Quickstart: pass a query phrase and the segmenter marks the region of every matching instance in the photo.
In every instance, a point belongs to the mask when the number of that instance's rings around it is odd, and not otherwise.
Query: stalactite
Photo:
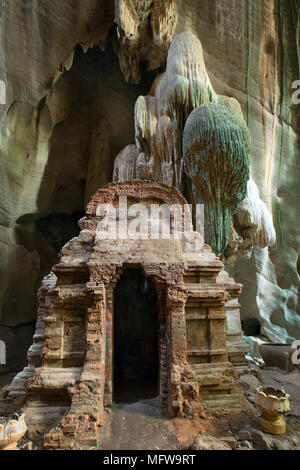
[[[151,92],[152,96],[140,97],[136,103],[135,114],[137,148],[142,155],[138,158],[142,168],[145,164],[148,168],[144,173],[151,177],[168,184],[174,184],[181,189],[183,174],[182,138],[185,122],[192,111],[203,103],[210,102],[217,102],[219,98],[214,91],[207,73],[201,44],[198,38],[191,33],[182,33],[173,38],[168,55],[166,72],[157,79]],[[155,168],[160,168],[160,172],[155,171]]]
[[[224,251],[229,239],[232,216],[236,211],[240,202],[245,198],[247,190],[247,184],[249,177],[249,137],[247,127],[240,117],[234,114],[225,107],[213,103],[209,103],[199,107],[191,113],[186,123],[183,138],[183,151],[186,174],[192,179],[194,189],[200,198],[199,202],[205,203],[206,227],[206,240],[213,247],[214,251],[218,254]]]
[[[122,158],[126,167],[131,164],[136,166],[133,170],[125,169],[126,177],[133,173],[137,179],[149,179],[182,188],[186,172],[193,182],[193,198],[198,202],[204,202],[207,206],[207,216],[206,227],[209,240],[217,253],[223,252],[230,235],[230,229],[233,215],[236,211],[240,202],[246,197],[249,174],[249,156],[250,151],[249,134],[240,105],[236,99],[216,94],[211,84],[205,65],[202,47],[199,39],[190,32],[178,34],[172,41],[168,55],[166,71],[156,78],[149,95],[138,97],[135,108],[135,130],[137,158],[129,159],[125,156],[127,151],[116,159],[115,172],[119,174]],[[251,45],[249,41],[249,58],[248,85],[250,85]],[[198,158],[188,158],[185,154],[185,169],[183,151],[187,154],[188,150]],[[250,27],[249,38],[253,35]],[[249,28],[253,19],[249,18]],[[252,12],[251,1],[249,7]]]
[[[168,56],[167,67],[167,105],[168,115],[171,117],[174,154],[175,183],[177,187],[181,187],[182,173],[182,152],[181,145],[184,127],[186,121],[191,112],[199,106],[204,103],[217,101],[217,96],[214,91],[211,84],[207,73],[201,44],[197,37],[190,33],[182,33],[175,37],[171,45]]]
[[[136,179],[136,164],[138,153],[136,145],[129,145],[123,149],[117,156],[115,160],[114,168],[113,181],[116,182],[123,182],[132,180]]]
[[[114,0],[115,8],[115,22],[118,28],[118,42],[115,44],[119,54],[120,66],[126,80],[135,83],[139,83],[142,75],[142,70],[145,64],[148,70],[153,70],[164,66],[165,64],[167,53],[177,22],[177,18],[175,4],[175,0]]]

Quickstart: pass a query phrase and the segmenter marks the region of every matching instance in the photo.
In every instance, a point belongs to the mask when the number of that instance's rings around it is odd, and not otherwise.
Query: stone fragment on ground
[[[300,435],[298,436],[289,435],[289,434],[281,436],[274,436],[270,434],[265,433],[260,430],[253,430],[251,433],[254,446],[255,449],[260,450],[300,450]]]
[[[219,450],[225,451],[232,450],[232,447],[227,443],[224,440],[218,439],[206,433],[200,433],[196,438],[194,442],[193,449],[194,450],[200,451],[202,450],[206,451]]]
[[[235,438],[233,437],[226,437],[228,436],[220,438],[221,441],[225,443],[225,444],[230,446],[231,450],[235,450],[237,447],[237,442]]]
[[[252,436],[250,431],[243,430],[239,432],[238,437],[239,441],[250,441],[252,440]]]

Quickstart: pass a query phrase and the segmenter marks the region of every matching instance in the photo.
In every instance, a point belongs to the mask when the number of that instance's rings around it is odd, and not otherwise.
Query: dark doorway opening
[[[151,279],[146,278],[140,269],[125,269],[114,291],[114,381],[113,386],[114,394],[113,398],[116,403],[133,403],[143,399],[159,396],[159,369],[158,346],[158,319],[157,296],[155,286]]]

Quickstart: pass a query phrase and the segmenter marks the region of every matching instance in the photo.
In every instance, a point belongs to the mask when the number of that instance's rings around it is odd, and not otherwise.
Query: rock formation
[[[139,154],[137,162],[138,178],[152,179],[169,184],[174,184],[179,188],[183,188],[183,170],[182,141],[184,126],[187,119],[192,110],[203,103],[217,99],[209,80],[204,62],[202,47],[197,37],[190,33],[182,33],[174,37],[168,53],[166,72],[157,78],[152,88],[150,96],[139,96],[135,108],[135,132],[136,142]]]
[[[243,240],[243,245],[241,249],[246,257],[250,258],[254,247],[257,246],[263,248],[270,247],[274,247],[276,243],[276,235],[271,214],[266,205],[260,198],[258,189],[255,183],[249,179],[248,184],[247,195],[240,205],[236,214],[234,226],[236,230]]]
[[[224,252],[228,244],[232,219],[246,195],[249,176],[249,154],[250,150],[249,133],[238,102],[232,98],[217,95],[213,89],[207,73],[201,44],[197,37],[190,33],[182,33],[174,37],[168,53],[166,72],[157,78],[149,95],[139,97],[135,106],[135,125],[136,151],[133,145],[126,147],[117,157],[115,163],[114,181],[126,181],[130,179],[149,179],[175,185],[182,190],[190,179],[190,202],[205,204],[206,240],[218,254]],[[267,247],[274,246],[276,237],[271,215],[263,202],[259,200],[259,195],[255,195],[258,202],[256,208],[261,226],[266,218],[272,234],[264,243],[257,237],[252,237],[252,251],[255,246]],[[249,236],[242,231],[243,244],[249,244]],[[128,171],[129,165],[129,151],[132,169]],[[126,170],[120,171],[122,164]],[[248,205],[245,199],[243,206]],[[248,194],[251,189],[251,184],[248,189]],[[238,254],[244,254],[241,249]]]
[[[115,20],[118,30],[118,41],[116,45],[119,56],[121,69],[126,79],[138,84],[142,77],[142,62],[146,63],[148,69],[158,69],[165,62],[169,45],[175,30],[178,19],[176,12],[176,2],[172,0],[114,0],[115,8]]]
[[[193,191],[196,202],[204,204],[206,228],[205,233],[207,241],[213,248],[217,254],[223,253],[228,243],[232,218],[247,193],[247,182],[249,178],[249,163],[247,139],[247,133],[244,123],[240,122],[225,106],[209,103],[196,108],[187,119],[183,136],[183,149],[186,175],[191,178]]]
[[[113,179],[115,182],[122,181],[129,181],[137,179],[136,176],[136,164],[138,156],[137,149],[135,145],[129,145],[123,149],[117,156],[114,163],[114,172]]]

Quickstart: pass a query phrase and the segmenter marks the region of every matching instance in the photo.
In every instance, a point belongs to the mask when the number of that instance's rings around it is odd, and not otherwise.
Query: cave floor
[[[176,437],[168,427],[164,409],[160,405],[160,399],[158,398],[142,400],[136,403],[130,404],[122,404],[114,405],[106,425],[101,436],[101,444],[98,450],[167,450],[176,449],[178,445]]]
[[[220,412],[210,415],[206,419],[198,418],[191,419],[175,418],[171,420],[167,417],[165,408],[160,406],[160,398],[158,397],[153,399],[143,400],[137,403],[131,404],[118,404],[113,407],[107,423],[100,436],[101,444],[97,450],[182,450],[191,448],[197,435],[202,432],[207,433],[217,438],[233,436],[241,430],[245,428],[245,424],[252,427],[258,424],[254,408],[245,412],[230,414]]]
[[[277,369],[272,368],[256,369],[250,374],[246,374],[241,377],[241,382],[249,402],[249,409],[240,413],[228,414],[222,411],[209,415],[204,419],[200,418],[190,419],[175,418],[171,420],[167,418],[165,408],[161,407],[159,398],[144,400],[137,403],[114,405],[109,416],[107,424],[101,432],[100,439],[101,444],[97,450],[174,450],[179,449],[184,450],[192,448],[196,436],[201,432],[206,433],[219,439],[237,437],[240,431],[251,431],[254,440],[247,444],[247,450],[300,450],[300,371],[288,374]],[[261,431],[259,423],[260,412],[254,405],[256,389],[260,384],[285,389],[291,396],[291,411],[287,416],[287,434],[283,436],[273,436]],[[237,449],[246,450],[244,444],[237,442]]]
[[[240,379],[245,395],[249,402],[249,410],[238,413],[230,414],[221,411],[208,415],[205,419],[199,418],[189,419],[177,418],[169,420],[166,413],[166,408],[161,406],[159,397],[142,400],[136,403],[116,404],[110,409],[105,426],[100,429],[100,445],[94,450],[184,450],[191,449],[198,434],[205,433],[218,439],[237,437],[240,431],[251,431],[253,439],[248,445],[247,451],[252,449],[259,450],[263,449],[270,450],[300,450],[300,369],[288,374],[276,368],[261,368],[253,366],[251,373],[242,375]],[[260,411],[254,406],[256,391],[259,385],[270,386],[284,389],[290,394],[291,410],[286,416],[287,426],[287,434],[283,436],[275,436],[262,432],[259,423]],[[246,450],[243,443],[236,442],[239,450]],[[25,436],[23,444],[28,441]]]

